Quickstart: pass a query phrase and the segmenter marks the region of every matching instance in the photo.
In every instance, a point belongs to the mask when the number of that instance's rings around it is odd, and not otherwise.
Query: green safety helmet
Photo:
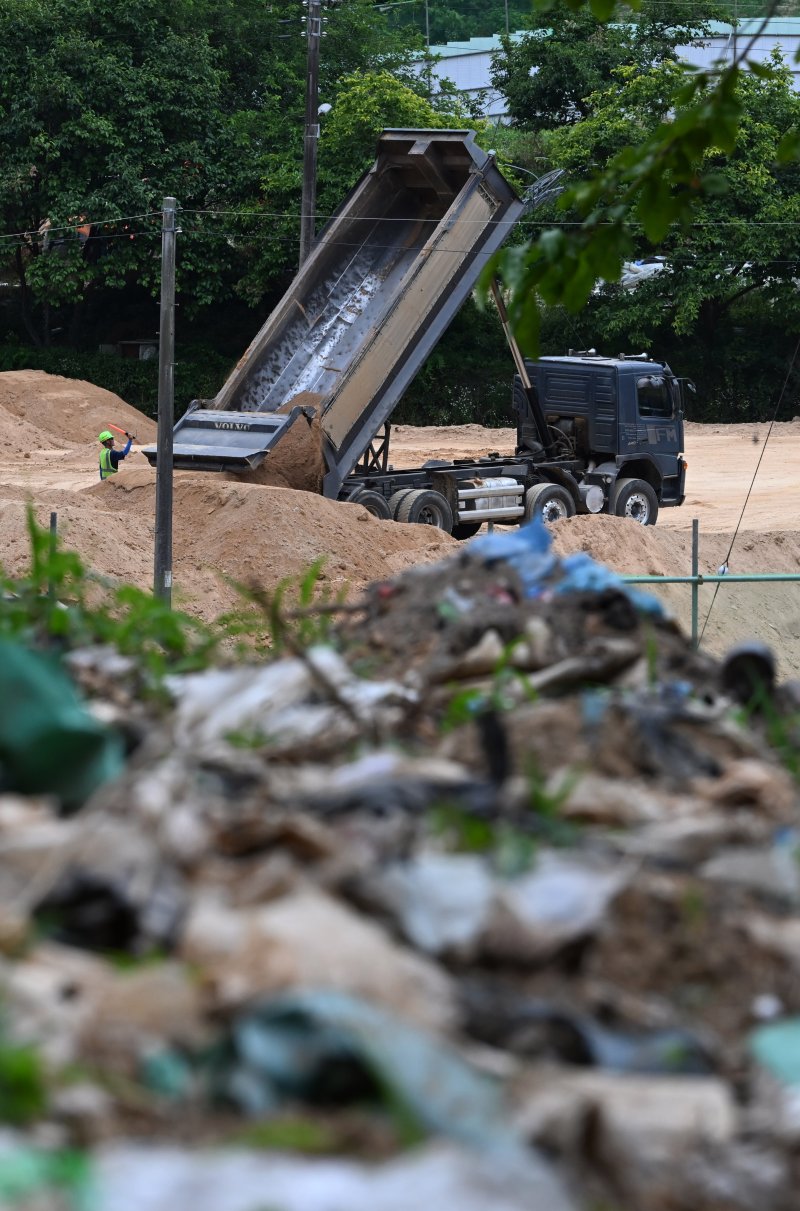
[[[109,430],[104,430],[99,434],[98,439],[101,443],[109,440],[114,440],[113,434]]]

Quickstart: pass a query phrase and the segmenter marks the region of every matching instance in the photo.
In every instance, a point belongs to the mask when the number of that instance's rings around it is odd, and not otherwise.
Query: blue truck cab
[[[526,388],[520,375],[515,376],[513,403],[517,418],[517,453],[535,458],[541,478],[563,483],[576,500],[580,511],[606,511],[619,516],[629,516],[645,524],[653,524],[660,508],[682,505],[685,494],[684,424],[684,382],[675,377],[667,364],[641,354],[607,358],[592,351],[570,352],[566,355],[524,362],[531,387]]]

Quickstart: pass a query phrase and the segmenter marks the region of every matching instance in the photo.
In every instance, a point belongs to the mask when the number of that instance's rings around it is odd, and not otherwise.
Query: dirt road
[[[758,471],[741,525],[748,530],[800,529],[800,420],[775,425],[767,442],[768,424],[726,426],[686,424],[687,498],[683,508],[663,511],[657,525],[674,529],[691,529],[692,518],[698,517],[703,533],[735,531],[753,478]],[[487,430],[475,424],[448,428],[417,429],[401,425],[392,430],[393,460],[397,466],[411,466],[432,457],[468,457],[493,451],[506,452],[514,449],[515,434],[513,429]]]
[[[96,571],[146,586],[152,583],[154,474],[136,450],[111,482],[98,484],[96,434],[110,422],[137,433],[140,445],[155,439],[155,425],[117,397],[88,384],[29,371],[0,374],[0,559],[7,571],[20,572],[28,558],[24,519],[26,499],[33,502],[43,525],[56,510],[61,535]],[[359,507],[327,501],[311,493],[194,473],[179,473],[175,483],[174,574],[177,600],[193,613],[212,619],[237,601],[235,582],[256,581],[270,588],[283,578],[300,576],[314,559],[325,558],[321,584],[331,592],[356,591],[369,581],[442,556],[457,547],[453,539],[429,528],[376,521]],[[768,437],[768,425],[687,426],[687,501],[681,509],[664,510],[653,529],[605,516],[574,518],[553,528],[558,551],[585,550],[617,571],[633,574],[688,575],[692,518],[700,520],[700,570],[712,573],[729,554],[732,573],[800,573],[800,420],[775,425]],[[704,646],[719,653],[742,638],[760,637],[776,650],[782,675],[800,675],[800,582],[701,588],[699,617]],[[465,425],[448,428],[397,427],[393,433],[393,462],[400,467],[434,459],[513,451],[514,432]],[[690,624],[690,594],[687,586],[658,588],[684,628]]]

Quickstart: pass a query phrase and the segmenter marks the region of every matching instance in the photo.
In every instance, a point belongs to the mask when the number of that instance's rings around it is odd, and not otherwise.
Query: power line
[[[41,239],[46,234],[51,236],[60,232],[78,231],[87,226],[96,227],[104,225],[112,225],[152,218],[160,220],[161,212],[146,212],[139,214],[95,221],[85,218],[72,224],[54,226],[48,224],[44,231],[42,227],[15,232],[0,235],[0,239],[7,240],[14,239],[18,240]]]

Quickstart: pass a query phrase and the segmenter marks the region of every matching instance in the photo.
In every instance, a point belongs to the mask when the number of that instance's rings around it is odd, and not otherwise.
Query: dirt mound
[[[360,589],[373,580],[388,577],[413,564],[434,561],[459,545],[447,535],[431,527],[403,525],[376,520],[363,507],[328,500],[315,494],[194,472],[182,472],[175,475],[173,549],[175,586],[182,603],[209,620],[236,604],[237,594],[231,583],[257,584],[271,591],[282,579],[302,576],[314,561],[324,558],[320,581],[334,593]],[[109,570],[146,585],[152,578],[152,539],[155,498],[154,476],[146,469],[135,468],[87,491],[93,510],[100,506],[123,522],[127,538],[122,549],[98,556],[97,567],[106,559]]]
[[[69,449],[86,444],[96,444],[97,434],[111,423],[135,434],[140,442],[155,440],[156,424],[113,393],[84,381],[72,380],[35,370],[22,370],[0,373],[0,443],[5,454],[52,446]]]
[[[615,571],[645,575],[674,575],[689,574],[686,558],[688,536],[674,531],[642,526],[633,520],[600,514],[576,516],[553,526],[554,549],[560,556],[582,550]]]
[[[744,640],[758,639],[769,644],[776,653],[780,675],[788,678],[800,675],[800,584],[793,582],[729,582],[701,584],[697,597],[697,628],[704,648],[718,656]],[[690,576],[691,572],[691,534],[684,530],[640,526],[629,519],[583,515],[559,522],[552,527],[554,550],[561,555],[583,550],[613,570],[629,575]],[[730,558],[730,574],[800,573],[800,532],[788,530],[765,532],[744,529],[737,534],[731,554],[732,533],[700,531],[698,567],[702,575],[715,575],[722,564]],[[692,633],[692,599],[688,584],[648,584],[639,587],[660,598],[687,634]]]

